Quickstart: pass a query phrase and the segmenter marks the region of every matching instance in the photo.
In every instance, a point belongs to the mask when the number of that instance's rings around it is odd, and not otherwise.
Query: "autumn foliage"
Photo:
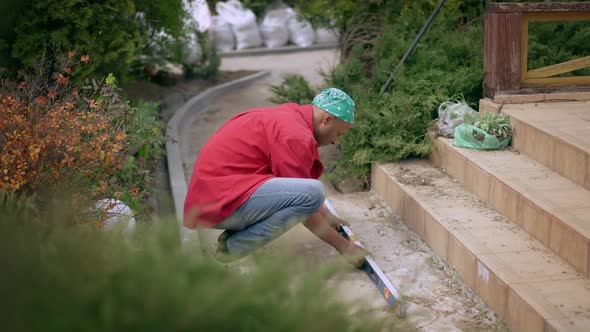
[[[0,94],[0,189],[26,195],[32,195],[41,190],[48,190],[71,183],[93,184],[92,189],[94,195],[111,190],[107,184],[109,176],[120,168],[125,158],[127,136],[124,125],[130,115],[130,108],[118,95],[110,84],[94,82],[91,86],[77,88],[70,86],[69,74],[74,66],[87,64],[91,58],[87,54],[76,57],[73,53],[69,53],[60,64],[56,73],[44,73],[32,76],[16,84],[14,89],[9,89],[10,93]]]

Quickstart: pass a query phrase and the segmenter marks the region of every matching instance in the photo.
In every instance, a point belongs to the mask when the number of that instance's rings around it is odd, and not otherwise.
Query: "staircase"
[[[508,114],[515,131],[512,150],[480,151],[455,147],[450,139],[440,137],[435,140],[436,149],[429,160],[418,160],[389,164],[373,164],[372,187],[422,237],[505,322],[512,331],[590,331],[590,101],[544,103],[500,104],[484,98],[479,110]]]
[[[511,149],[502,151],[478,151],[455,147],[451,139],[437,138],[430,160],[417,160],[391,164],[373,164],[371,187],[422,237],[505,322],[512,331],[590,331],[590,91],[590,76],[559,76],[590,66],[590,56],[531,70],[528,65],[528,31],[531,22],[590,20],[590,2],[549,3],[491,3],[487,5],[484,42],[484,76],[483,89],[485,98],[480,101],[480,112],[500,112],[509,116],[514,132]]]

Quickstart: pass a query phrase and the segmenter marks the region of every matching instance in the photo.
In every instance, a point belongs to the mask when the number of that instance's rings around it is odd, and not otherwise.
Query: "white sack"
[[[289,40],[289,31],[286,22],[294,15],[291,11],[285,8],[286,9],[277,9],[268,11],[264,17],[260,25],[260,30],[264,40],[265,45],[269,48],[273,48],[283,46],[287,44]]]
[[[233,32],[229,23],[222,18],[218,16],[212,16],[212,27],[214,42],[215,40],[216,50],[219,52],[229,52],[234,49],[235,43]]]
[[[337,33],[332,29],[323,28],[319,28],[317,29],[316,30],[316,43],[321,44],[328,44],[337,43],[339,42],[339,38]]]
[[[263,43],[258,27],[255,14],[250,10],[244,8],[239,0],[230,0],[226,2],[218,2],[216,5],[216,9],[220,17],[230,23],[233,32],[236,40],[236,49],[242,49],[261,46]]]
[[[315,32],[312,26],[308,21],[304,20],[300,20],[295,16],[291,17],[287,23],[289,31],[290,37],[290,41],[295,44],[301,47],[306,47],[310,46],[314,43],[315,39]]]
[[[200,32],[204,32],[208,30],[213,24],[211,15],[208,4],[205,0],[194,0],[190,2],[184,0],[183,3],[185,9],[188,14],[189,18],[197,24],[197,28]]]

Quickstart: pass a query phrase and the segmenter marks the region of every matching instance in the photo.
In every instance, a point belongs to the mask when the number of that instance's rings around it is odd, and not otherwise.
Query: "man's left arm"
[[[339,225],[343,225],[350,226],[350,224],[346,221],[331,213],[330,211],[325,204],[323,204],[318,212],[331,227],[337,230],[338,230]]]

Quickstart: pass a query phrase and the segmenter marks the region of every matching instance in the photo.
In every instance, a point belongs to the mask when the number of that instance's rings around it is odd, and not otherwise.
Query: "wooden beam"
[[[565,12],[586,11],[590,11],[590,2],[564,2],[542,3],[495,3],[491,2],[487,4],[487,11],[497,13],[520,12]]]
[[[526,15],[530,23],[531,22],[547,22],[570,21],[583,21],[590,20],[590,11],[583,11],[579,12],[535,12],[525,13],[522,15]]]
[[[573,71],[579,69],[585,68],[590,66],[590,55],[582,58],[569,61],[553,65],[544,67],[529,71],[526,74],[526,78],[544,78],[553,76]]]
[[[573,76],[569,77],[560,77],[538,78],[528,78],[522,82],[522,86],[554,86],[577,85],[590,85],[590,76]]]
[[[503,47],[505,55],[505,68],[504,70],[505,76],[504,80],[505,84],[502,89],[519,89],[521,80],[521,68],[522,70],[521,61],[522,61],[521,54],[523,53],[522,48],[521,34],[522,24],[522,14],[518,13],[509,13],[504,15],[506,16],[505,39]]]
[[[493,99],[493,103],[498,104],[517,104],[524,103],[545,102],[568,101],[590,101],[590,92],[553,92],[551,93],[544,93],[522,94],[496,94]],[[480,102],[480,111],[482,108],[482,102],[486,99],[482,99]]]
[[[528,14],[522,14],[521,27],[521,48],[520,52],[521,62],[521,69],[520,78],[521,82],[526,80],[528,71]]]
[[[520,88],[521,76],[521,31],[522,26],[520,13],[510,13],[504,14],[488,13],[486,16],[486,27],[484,45],[484,93],[492,97],[495,90],[516,90]]]

